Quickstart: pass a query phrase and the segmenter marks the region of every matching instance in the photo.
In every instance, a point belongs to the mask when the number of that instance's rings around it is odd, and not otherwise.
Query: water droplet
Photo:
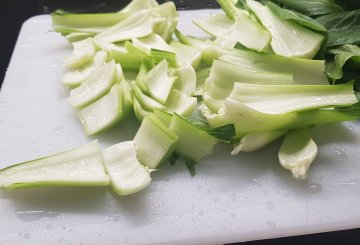
[[[218,203],[219,202],[219,198],[217,197],[215,197],[214,200],[215,203]]]
[[[238,201],[237,200],[237,196],[234,192],[232,195],[231,193],[231,200],[234,202]]]
[[[199,212],[199,216],[203,216],[204,214],[204,210],[200,210]]]
[[[117,222],[121,219],[120,218],[119,216],[115,216],[111,219],[115,222]]]
[[[276,228],[276,224],[272,221],[266,221],[266,226],[271,229]]]
[[[23,235],[24,239],[29,239],[30,238],[30,234],[28,233],[26,233]]]
[[[323,187],[319,184],[317,183],[313,183],[309,184],[310,193],[313,194],[318,194],[322,192],[323,191]]]
[[[254,184],[258,186],[260,189],[262,187],[262,183],[256,178],[253,179]]]
[[[273,210],[274,208],[274,204],[271,202],[267,202],[266,204],[266,208],[269,210]]]
[[[55,212],[39,211],[16,211],[15,213],[16,217],[23,221],[28,222],[30,222],[42,219],[43,218],[54,218],[58,216],[59,214],[59,212]]]
[[[5,101],[0,101],[0,107],[5,107],[7,104]]]
[[[235,218],[236,216],[236,214],[232,212],[232,213],[229,214],[231,218]]]

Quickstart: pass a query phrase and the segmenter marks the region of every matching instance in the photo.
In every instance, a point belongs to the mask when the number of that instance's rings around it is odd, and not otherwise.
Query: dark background
[[[70,12],[111,12],[122,8],[129,0],[80,0],[4,0],[0,0],[0,87],[4,78],[16,41],[21,26],[24,21],[33,16],[41,14],[48,14],[57,9],[60,8]],[[360,244],[360,229],[341,231],[285,238],[272,239],[259,241],[248,242],[242,243],[248,245],[264,245],[287,244],[355,244]],[[208,0],[204,1],[196,0],[175,0],[178,9],[186,9],[214,8],[218,7],[215,0]]]

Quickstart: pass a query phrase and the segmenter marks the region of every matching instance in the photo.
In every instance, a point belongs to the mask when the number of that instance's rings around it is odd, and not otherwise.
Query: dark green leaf
[[[229,142],[235,135],[236,134],[234,125],[232,124],[230,124],[215,128],[210,128],[209,125],[204,122],[192,119],[193,118],[183,118],[193,125],[202,130],[207,132],[209,134],[221,141],[225,142]]]
[[[353,10],[355,11],[342,12],[326,15],[315,19],[324,26],[328,31],[328,42],[327,47],[329,47],[347,44],[360,44],[360,10]]]
[[[357,66],[358,70],[360,70],[360,65],[358,61],[359,61],[360,57],[360,49],[357,45],[348,44],[339,47],[328,50],[327,53],[330,54],[335,55],[334,59],[331,61],[327,62],[326,72],[327,76],[331,79],[333,83],[337,80],[341,79],[343,76],[343,68],[346,63],[352,59],[354,60],[353,66]]]
[[[333,13],[335,13],[343,10],[343,9],[340,5],[336,4],[334,0],[310,0],[312,1],[306,0],[274,0],[277,2],[282,4],[288,8],[295,10],[299,12],[308,16],[318,16]]]
[[[174,152],[170,157],[169,160],[171,166],[174,166],[177,161],[179,157],[179,155],[178,154]]]
[[[196,170],[195,168],[196,162],[192,161],[194,160],[185,159],[183,158],[185,162],[185,164],[191,176],[196,176]]]

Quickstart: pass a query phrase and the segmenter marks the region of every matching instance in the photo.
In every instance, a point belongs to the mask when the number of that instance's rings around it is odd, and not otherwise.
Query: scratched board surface
[[[360,227],[360,164],[358,150],[360,143],[360,124],[356,122],[318,127],[313,130],[315,140],[319,147],[319,153],[311,169],[307,181],[295,181],[289,173],[280,167],[277,160],[278,142],[255,153],[230,156],[231,148],[218,144],[213,155],[206,158],[197,166],[197,177],[191,177],[183,164],[179,163],[174,166],[164,165],[159,171],[152,173],[153,183],[145,190],[129,197],[117,197],[107,188],[44,188],[17,190],[9,192],[0,191],[0,244],[22,244],[55,243],[86,244],[110,242],[140,244],[217,244]],[[95,137],[85,137],[80,123],[68,102],[69,91],[58,82],[64,72],[62,62],[71,52],[72,48],[61,36],[51,31],[50,16],[37,16],[24,23],[0,94],[0,168],[13,164],[66,150],[92,141]],[[132,139],[139,125],[133,115],[111,130],[97,136],[103,148],[122,141]],[[209,14],[218,10],[181,11],[179,29],[187,34],[205,35],[191,23],[191,19]]]

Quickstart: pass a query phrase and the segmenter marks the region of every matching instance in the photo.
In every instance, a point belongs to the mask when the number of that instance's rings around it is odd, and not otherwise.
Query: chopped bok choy
[[[135,193],[141,191],[151,183],[151,178],[150,176],[151,170],[141,164],[137,159],[137,154],[135,148],[135,141],[125,141],[109,147],[103,150],[103,154],[104,164],[106,171],[110,177],[112,189],[119,195],[127,195]]]
[[[109,177],[105,172],[103,165],[101,152],[99,148],[99,143],[95,141],[86,145],[54,155],[11,166],[4,169],[0,170],[0,187],[8,190],[27,187],[54,186],[105,186],[109,184]]]

